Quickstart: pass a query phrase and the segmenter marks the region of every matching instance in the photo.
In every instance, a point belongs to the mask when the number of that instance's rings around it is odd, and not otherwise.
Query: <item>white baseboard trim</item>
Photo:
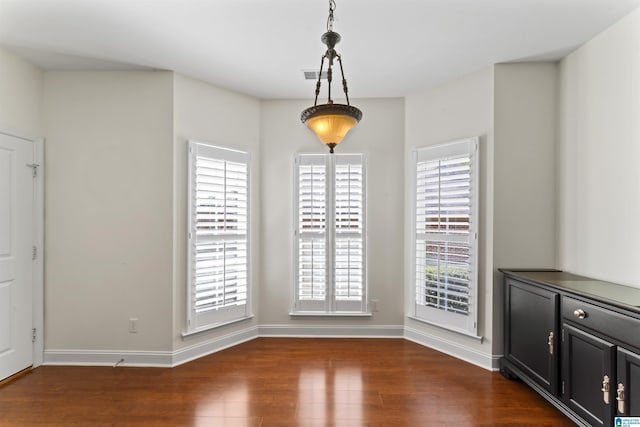
[[[161,367],[167,368],[174,367],[190,361],[245,342],[257,338],[257,328],[254,327],[218,337],[172,352],[122,351],[78,350],[45,350],[44,355],[44,365],[93,366]]]
[[[254,339],[258,337],[258,327],[255,326],[245,329],[199,343],[173,352],[172,367],[177,366],[202,357],[240,344]]]
[[[256,326],[198,343],[173,352],[76,350],[45,350],[43,365],[98,366],[174,367],[205,356],[260,337],[335,338],[394,338],[405,339],[463,360],[485,369],[495,371],[499,369],[498,363],[500,355],[491,356],[474,350],[460,344],[401,325],[347,326],[301,325],[296,326],[272,324]]]
[[[371,326],[367,325],[357,326],[337,326],[315,325],[300,325],[296,326],[272,324],[273,325],[262,325],[258,326],[259,337],[285,337],[308,338],[403,338],[404,328],[402,325],[379,325]]]
[[[404,338],[408,340],[424,346],[441,352],[488,370],[495,371],[499,369],[498,362],[500,356],[494,356],[474,350],[454,342],[413,329],[405,326],[404,329]]]
[[[172,352],[130,351],[112,351],[90,350],[58,350],[54,349],[44,351],[43,365],[93,366],[125,366],[148,367],[171,367]]]

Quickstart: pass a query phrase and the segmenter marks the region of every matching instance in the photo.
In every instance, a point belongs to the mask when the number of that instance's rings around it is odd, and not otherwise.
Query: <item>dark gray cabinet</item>
[[[537,287],[533,287],[509,278],[506,282],[505,341],[505,357],[546,390],[554,394],[558,393],[558,344],[559,330],[558,326],[559,294]]]
[[[510,378],[517,377],[529,385],[579,425],[613,427],[615,416],[640,416],[640,308],[640,289],[600,281],[555,270],[501,270],[504,274],[504,356],[501,360],[501,372]]]
[[[615,385],[615,360],[616,348],[613,344],[596,337],[568,324],[563,323],[563,343],[562,347],[563,355],[562,372],[563,390],[562,397],[568,407],[593,426],[610,426],[614,415],[613,392]]]
[[[617,383],[615,386],[617,413],[622,416],[628,416],[640,414],[640,357],[636,354],[620,347],[617,352]]]

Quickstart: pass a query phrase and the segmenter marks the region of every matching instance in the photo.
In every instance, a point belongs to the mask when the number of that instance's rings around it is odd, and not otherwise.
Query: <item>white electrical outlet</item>
[[[129,321],[129,333],[136,333],[138,332],[138,328],[137,325],[138,319],[136,318],[130,318]]]
[[[370,300],[371,307],[371,311],[374,312],[378,312],[378,306],[379,300],[375,299],[371,299],[373,300]]]

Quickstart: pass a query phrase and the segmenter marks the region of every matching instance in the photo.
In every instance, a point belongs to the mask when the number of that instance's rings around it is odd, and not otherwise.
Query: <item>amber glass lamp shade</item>
[[[327,104],[310,107],[303,111],[301,115],[301,120],[307,127],[313,131],[322,142],[330,148],[330,153],[332,153],[335,146],[341,143],[346,134],[359,122],[362,117],[362,113],[358,108],[349,105],[328,103]]]

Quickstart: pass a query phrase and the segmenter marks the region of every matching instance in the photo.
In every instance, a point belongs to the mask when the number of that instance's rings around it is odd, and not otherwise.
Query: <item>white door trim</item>
[[[34,182],[34,245],[37,249],[36,259],[33,264],[33,325],[36,330],[35,339],[33,346],[33,367],[37,367],[43,363],[44,346],[44,181],[45,175],[44,142],[43,138],[33,139],[34,145],[34,158],[35,164],[38,164],[37,176]]]
[[[33,326],[36,330],[36,334],[32,349],[33,355],[33,368],[43,364],[44,346],[44,227],[44,139],[27,137],[5,129],[0,129],[0,133],[26,141],[33,143],[34,150],[33,157],[34,164],[40,165],[37,168],[37,174],[34,180],[33,244],[36,248],[37,253],[36,259],[32,262],[33,274]]]

